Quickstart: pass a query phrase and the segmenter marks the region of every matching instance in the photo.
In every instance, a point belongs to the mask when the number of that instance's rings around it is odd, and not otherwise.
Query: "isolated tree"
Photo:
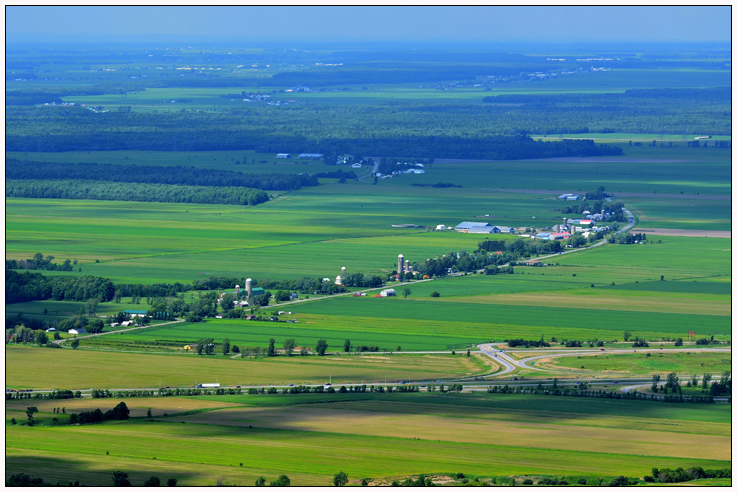
[[[128,473],[121,471],[114,471],[112,478],[114,486],[132,486],[128,478]]]
[[[151,408],[148,408],[147,413],[147,417],[150,418],[152,417],[152,413]]]
[[[53,335],[55,341],[56,340],[60,340],[61,338],[61,336],[59,332],[57,331],[55,331]]]
[[[198,355],[202,355],[204,351],[204,339],[200,338],[202,339],[198,339],[196,347],[196,351]]]
[[[71,343],[71,347],[74,349],[77,349],[79,345],[80,342],[79,341],[76,337],[75,339],[73,339]]]
[[[404,288],[402,292],[403,296],[405,300],[412,294],[412,292],[410,288]]]
[[[269,341],[269,346],[267,350],[267,355],[268,357],[272,357],[276,356],[275,341],[272,337]]]
[[[48,341],[48,337],[45,331],[43,330],[37,330],[34,334],[34,343],[35,343],[40,346],[45,345]]]
[[[676,373],[670,373],[667,375],[667,379],[666,386],[669,388],[676,391],[679,386],[679,379]]]
[[[693,387],[697,387],[698,385],[698,374],[694,373],[691,376],[691,383]]]
[[[333,480],[334,486],[338,487],[346,485],[348,481],[348,477],[346,473],[342,471],[340,471],[334,475],[334,479]]]
[[[91,298],[86,301],[85,306],[85,310],[87,314],[91,315],[95,315],[97,311],[96,312],[97,308],[99,302],[97,298]]]
[[[167,480],[167,486],[176,486],[178,481],[176,478],[171,478]]]
[[[38,408],[34,406],[29,406],[26,411],[27,417],[27,422],[28,426],[33,426],[35,421],[33,417],[34,413],[38,412]]]
[[[627,330],[625,330],[623,334],[623,337],[625,342],[629,341],[630,338],[632,334],[631,331]]]
[[[226,355],[230,353],[230,342],[228,338],[225,338],[222,343],[222,350],[224,355]]]
[[[296,344],[295,340],[291,338],[285,340],[283,344],[283,348],[287,356],[291,356]]]
[[[710,374],[704,374],[702,378],[702,389],[704,389],[704,390],[708,388],[708,385],[712,378],[712,375]]]
[[[344,343],[344,352],[350,352],[351,346],[351,341],[348,339],[346,339]]]
[[[289,486],[291,482],[287,475],[280,475],[276,481],[274,481],[270,482],[270,486],[274,487],[278,487]]]
[[[324,356],[327,350],[328,346],[327,342],[325,339],[321,339],[317,342],[316,349],[317,353],[321,356]]]
[[[143,483],[143,486],[151,487],[152,486],[156,486],[156,487],[160,486],[160,480],[158,477],[152,476],[150,478]]]
[[[266,481],[264,477],[262,476],[255,481],[255,486],[260,487],[265,486]]]
[[[208,355],[212,355],[214,352],[214,339],[210,338],[204,340],[205,348],[204,346],[205,354]]]
[[[653,375],[652,380],[651,390],[657,393],[658,388],[658,384],[660,380],[660,376],[658,375]]]

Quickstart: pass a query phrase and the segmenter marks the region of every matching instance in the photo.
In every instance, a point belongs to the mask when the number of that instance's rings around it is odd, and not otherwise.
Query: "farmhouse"
[[[291,154],[287,153],[278,153],[276,156],[277,159],[290,159],[292,158]]]
[[[298,155],[299,160],[300,159],[311,159],[320,160],[324,158],[324,154],[312,153],[302,153]]]

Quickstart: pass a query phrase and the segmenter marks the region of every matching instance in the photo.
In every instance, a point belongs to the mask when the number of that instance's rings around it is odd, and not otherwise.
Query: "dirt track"
[[[632,230],[632,233],[644,233],[648,235],[659,236],[671,236],[694,237],[731,238],[731,231],[694,230],[672,229],[639,228],[638,228]]]

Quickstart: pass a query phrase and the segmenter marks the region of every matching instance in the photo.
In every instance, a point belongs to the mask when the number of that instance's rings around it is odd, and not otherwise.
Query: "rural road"
[[[504,375],[518,369],[525,369],[544,372],[556,372],[553,370],[540,368],[532,365],[531,362],[541,359],[571,356],[578,356],[583,355],[592,356],[614,354],[623,354],[635,352],[660,352],[659,348],[631,350],[629,349],[616,349],[604,350],[598,349],[544,353],[540,350],[541,355],[530,356],[517,360],[496,348],[499,343],[479,344],[480,352],[490,357],[504,366],[504,371],[494,374],[494,376]],[[731,353],[731,348],[686,348],[678,349],[668,349],[668,353],[688,351],[689,352],[720,352]]]
[[[366,174],[359,177],[357,181],[365,182],[365,179],[376,173],[378,171],[379,163],[378,161],[374,161],[374,163],[373,170]]]

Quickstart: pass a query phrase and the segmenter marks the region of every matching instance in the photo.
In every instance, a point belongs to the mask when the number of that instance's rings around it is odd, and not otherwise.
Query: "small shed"
[[[396,291],[393,289],[385,289],[380,292],[380,297],[385,297],[396,296]]]
[[[292,158],[291,154],[287,153],[280,153],[276,154],[276,156],[277,159],[290,159]]]

